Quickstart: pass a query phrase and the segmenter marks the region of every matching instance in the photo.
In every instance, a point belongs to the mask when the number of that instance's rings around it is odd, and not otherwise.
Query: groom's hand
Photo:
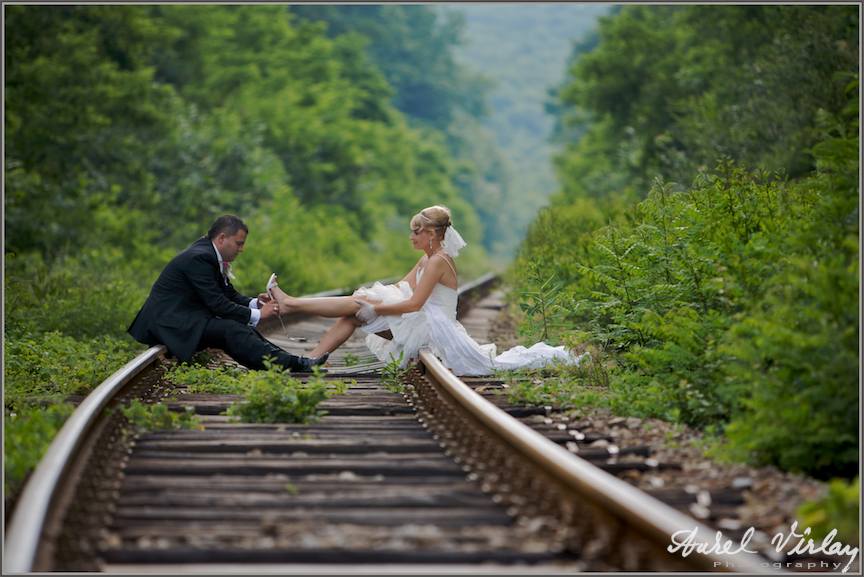
[[[261,309],[261,319],[270,318],[268,317],[278,316],[278,304],[275,302],[269,302],[262,305]]]
[[[262,293],[260,293],[257,297],[259,308],[262,308],[265,303],[268,303],[272,301],[272,297],[266,292]]]

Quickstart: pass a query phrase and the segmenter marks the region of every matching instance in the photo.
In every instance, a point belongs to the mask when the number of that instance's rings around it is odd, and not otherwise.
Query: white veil
[[[462,237],[451,224],[446,229],[441,245],[445,253],[453,258],[457,257],[459,253],[467,244]]]

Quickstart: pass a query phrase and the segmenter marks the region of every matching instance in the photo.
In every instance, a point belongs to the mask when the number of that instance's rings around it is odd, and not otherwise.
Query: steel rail
[[[54,439],[27,482],[16,504],[14,513],[5,532],[3,563],[3,573],[24,573],[32,571],[37,561],[43,539],[43,535],[52,508],[57,502],[62,482],[103,410],[112,402],[130,381],[155,362],[167,349],[162,345],[156,345],[138,355],[110,376],[86,397],[67,420]],[[341,296],[352,293],[353,289],[341,288],[307,295],[303,297]],[[465,290],[490,282],[490,274],[466,285]]]
[[[473,298],[463,298],[471,293],[483,293],[491,288],[494,283],[498,281],[498,274],[490,272],[476,279],[458,287],[457,292],[458,297],[457,306],[457,318],[462,317],[473,304]]]
[[[56,503],[64,475],[68,472],[85,441],[88,434],[104,409],[123,389],[131,380],[155,362],[167,349],[162,345],[156,345],[140,354],[110,376],[87,396],[67,420],[54,439],[23,489],[6,532],[3,560],[3,571],[14,573],[31,572],[36,564],[43,535],[52,506]],[[337,296],[351,292],[343,288],[306,295],[307,297]]]
[[[534,466],[569,492],[572,498],[597,505],[624,525],[635,528],[637,532],[668,555],[673,555],[665,548],[671,544],[672,535],[682,535],[695,529],[693,543],[714,544],[719,532],[715,531],[575,455],[517,420],[484,399],[454,375],[440,360],[427,350],[420,353],[420,360],[428,377],[432,377],[438,393],[448,397],[493,435],[509,447],[517,451]],[[747,573],[773,573],[763,558],[738,552],[734,554],[698,553],[694,550],[688,557],[679,560],[694,568],[701,570],[741,571]]]
[[[32,571],[38,555],[44,529],[52,507],[56,500],[63,476],[68,471],[91,429],[104,409],[131,380],[156,361],[166,350],[164,346],[157,345],[138,355],[109,377],[88,395],[66,421],[40,461],[26,485],[18,501],[6,535],[3,564],[4,573],[20,573]]]
[[[498,274],[491,272],[482,276],[459,287],[458,292],[461,296],[462,293],[468,293],[479,289],[484,288],[493,283],[497,280]]]

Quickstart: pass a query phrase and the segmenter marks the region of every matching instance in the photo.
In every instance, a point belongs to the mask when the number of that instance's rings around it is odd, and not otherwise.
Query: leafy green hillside
[[[822,476],[852,476],[858,470],[859,268],[859,23],[855,6],[632,6],[601,22],[596,46],[576,59],[560,92],[559,115],[571,138],[556,159],[562,189],[533,224],[513,271],[520,291],[537,291],[550,277],[557,280],[556,304],[547,313],[559,339],[593,347],[606,375],[605,404],[628,414],[659,416],[721,433],[725,452],[739,459]],[[529,333],[540,318],[526,321]]]
[[[463,102],[483,102],[479,88],[462,99],[460,68],[446,65],[455,37],[432,16],[392,28],[394,46],[410,42],[413,55],[439,55],[434,84],[458,88],[439,91],[435,111],[424,107],[424,90],[409,89],[428,75],[382,67],[363,49],[371,40],[361,34],[328,36],[322,23],[303,19],[284,6],[174,5],[15,5],[5,11],[5,325],[4,407],[7,438],[16,438],[15,466],[6,469],[6,490],[14,492],[68,412],[60,408],[48,421],[43,404],[88,391],[138,345],[124,333],[161,269],[173,255],[201,236],[218,215],[233,211],[251,226],[246,250],[234,268],[238,290],[257,295],[273,270],[286,290],[295,293],[312,292],[405,273],[419,257],[408,242],[408,219],[421,207],[439,203],[448,205],[470,245],[460,260],[460,272],[468,276],[486,267],[481,220],[463,193],[472,178],[452,153],[449,138],[437,123],[448,123]],[[44,358],[62,358],[64,379],[45,369]],[[407,115],[415,105],[429,113],[422,123]],[[92,351],[117,351],[97,362]],[[385,13],[395,24],[401,13]]]
[[[492,84],[488,100],[489,113],[483,124],[491,130],[495,142],[502,150],[505,192],[498,209],[500,216],[498,226],[512,231],[498,250],[511,255],[538,209],[557,188],[551,162],[553,148],[548,142],[555,119],[545,111],[549,97],[548,92],[563,80],[573,44],[585,40],[593,31],[600,16],[609,12],[611,7],[603,5],[531,4],[496,5],[492,6],[449,4],[441,10],[461,14],[465,19],[465,40],[455,51],[457,60],[473,70],[480,71]]]

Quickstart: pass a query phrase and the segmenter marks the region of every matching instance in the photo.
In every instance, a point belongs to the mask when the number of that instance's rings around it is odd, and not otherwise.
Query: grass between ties
[[[326,380],[317,367],[305,382],[291,375],[290,371],[265,359],[265,370],[254,371],[231,367],[212,369],[191,365],[178,365],[166,375],[167,380],[177,385],[184,386],[189,393],[229,394],[242,395],[244,399],[234,403],[227,409],[226,414],[241,422],[258,423],[306,423],[315,421],[327,413],[317,408],[320,403],[330,397],[347,391],[348,383],[338,380]]]

